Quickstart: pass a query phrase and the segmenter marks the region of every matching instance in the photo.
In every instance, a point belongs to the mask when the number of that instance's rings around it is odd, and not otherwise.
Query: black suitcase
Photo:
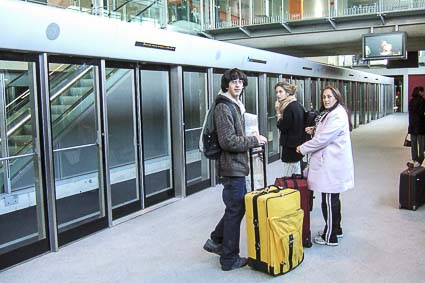
[[[415,168],[409,168],[405,170],[400,174],[399,195],[399,208],[403,208],[412,210],[416,210],[419,206],[425,203],[425,167],[417,167]]]

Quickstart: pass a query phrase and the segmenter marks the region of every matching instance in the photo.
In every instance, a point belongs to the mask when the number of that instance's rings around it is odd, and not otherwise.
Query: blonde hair
[[[298,86],[296,85],[290,84],[286,82],[278,82],[275,86],[275,91],[277,87],[282,87],[288,94],[289,95],[295,95],[298,88]]]

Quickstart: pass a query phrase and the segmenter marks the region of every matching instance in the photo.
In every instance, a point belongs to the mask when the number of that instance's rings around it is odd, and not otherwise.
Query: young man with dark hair
[[[221,81],[221,90],[216,98],[216,106],[214,114],[214,118],[219,142],[222,152],[216,164],[218,175],[222,177],[222,182],[224,186],[222,196],[226,208],[223,216],[211,234],[211,238],[204,244],[204,249],[210,252],[215,253],[220,255],[220,263],[223,271],[233,270],[247,265],[247,259],[239,257],[240,224],[245,213],[244,196],[246,193],[245,177],[249,174],[248,156],[247,151],[251,148],[267,143],[267,139],[263,136],[259,135],[253,136],[245,136],[243,115],[246,109],[240,99],[243,90],[248,84],[247,76],[241,71],[237,69],[231,69],[224,72]],[[227,100],[227,103],[217,103],[219,100]],[[233,111],[228,107],[234,107]]]

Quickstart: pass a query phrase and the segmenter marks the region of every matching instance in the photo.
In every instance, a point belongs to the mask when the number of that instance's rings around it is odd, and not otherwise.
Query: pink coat
[[[351,142],[349,127],[346,110],[340,105],[339,105],[321,120],[317,126],[314,137],[310,141],[306,142],[300,146],[300,150],[303,155],[307,154],[311,154],[307,176],[309,189],[319,192],[330,193],[340,193],[345,191],[354,187],[354,169],[352,153]]]

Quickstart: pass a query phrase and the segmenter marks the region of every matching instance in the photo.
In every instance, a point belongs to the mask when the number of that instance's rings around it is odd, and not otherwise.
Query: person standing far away
[[[296,94],[297,86],[284,82],[280,82],[275,85],[276,99],[275,106],[277,117],[277,126],[280,132],[281,159],[284,165],[283,170],[283,176],[290,176],[293,174],[301,174],[301,169],[300,162],[303,156],[295,150],[302,142],[304,130],[304,107],[296,100]]]
[[[248,153],[249,149],[265,144],[268,140],[263,136],[259,135],[253,136],[245,136],[244,129],[244,121],[243,116],[245,108],[240,99],[240,97],[248,83],[247,76],[237,68],[225,71],[221,79],[221,89],[215,101],[216,105],[214,113],[214,118],[219,144],[222,150],[220,157],[216,163],[218,175],[222,178],[223,187],[222,198],[225,205],[224,215],[218,223],[203,247],[206,251],[220,255],[220,262],[222,271],[227,271],[243,267],[247,264],[247,258],[239,256],[240,251],[239,247],[240,237],[240,225],[245,213],[244,196],[247,193],[245,181],[245,177],[249,174]],[[234,108],[232,112],[230,106]]]
[[[350,132],[352,127],[349,118],[348,112],[343,102],[343,98],[338,89],[332,86],[326,86],[323,91],[322,96],[322,104],[319,115],[315,118],[315,126],[306,128],[307,134],[313,134],[313,138],[298,147],[297,151],[304,155],[311,154],[308,171],[306,172],[309,189],[321,193],[322,199],[321,204],[322,212],[325,222],[324,230],[314,238],[314,242],[321,245],[338,246],[338,238],[343,238],[343,232],[341,226],[341,210],[340,193],[344,192],[350,189],[354,188],[354,169],[352,153]]]
[[[418,86],[413,89],[412,98],[409,102],[408,109],[409,121],[408,132],[411,137],[411,153],[413,166],[417,167],[421,166],[424,160],[425,138],[425,98],[424,89],[422,86]]]

